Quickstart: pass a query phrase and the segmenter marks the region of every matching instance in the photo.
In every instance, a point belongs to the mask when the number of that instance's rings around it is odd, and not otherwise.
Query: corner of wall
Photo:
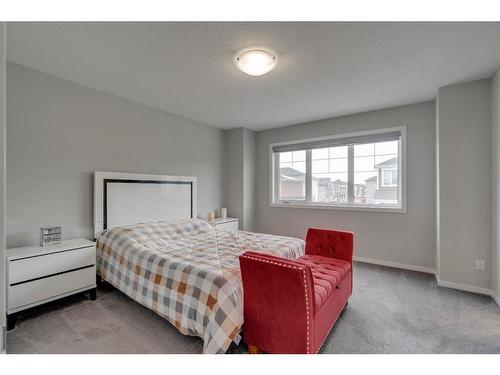
[[[500,70],[496,71],[491,80],[491,112],[492,132],[491,136],[492,142],[492,228],[492,265],[491,288],[493,293],[493,297],[500,307],[500,224],[499,220],[500,210],[500,162],[499,164],[500,153]]]
[[[492,173],[492,160],[491,133],[492,126],[491,79],[484,79],[455,84],[439,88],[436,106],[436,234],[437,277],[440,285],[492,295],[491,282],[494,270],[492,258],[493,229],[491,225],[494,210],[491,203],[493,182]],[[485,183],[475,188],[475,199],[468,197],[469,181],[467,171],[471,172],[475,179]],[[483,259],[486,263],[486,268],[483,272],[475,269],[474,264],[477,259]],[[467,232],[461,231],[460,228],[469,228]]]
[[[226,130],[226,202],[229,216],[240,218],[240,226],[241,228],[243,217],[243,171],[242,167],[243,153],[243,128],[236,128],[234,129]]]
[[[243,179],[244,177],[243,186],[243,198],[244,210],[243,229],[249,231],[255,231],[255,217],[256,197],[255,176],[256,172],[255,168],[256,160],[256,135],[254,131],[246,128],[244,128],[243,137],[243,155],[244,153],[243,162]]]
[[[6,204],[5,199],[5,164],[6,156],[5,152],[6,140],[6,114],[5,97],[6,93],[5,89],[6,85],[5,67],[6,61],[5,53],[6,39],[6,30],[5,23],[0,22],[0,353],[5,352],[6,337],[5,333],[6,297],[6,280],[5,257],[5,208]]]
[[[436,246],[435,263],[436,275],[438,278],[440,271],[440,180],[439,157],[439,92],[435,100],[435,159],[436,167],[435,165],[436,181],[436,221]]]
[[[249,230],[254,230],[255,226],[255,208],[256,204],[255,195],[255,159],[256,153],[255,132],[243,127],[226,131],[226,161],[227,165],[226,182],[226,199],[229,215],[238,217],[240,221],[240,229]]]

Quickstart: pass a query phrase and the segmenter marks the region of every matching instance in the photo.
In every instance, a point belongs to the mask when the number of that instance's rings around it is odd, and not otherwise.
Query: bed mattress
[[[198,336],[204,340],[204,353],[224,353],[239,335],[243,322],[243,309],[242,286],[238,256],[246,251],[250,250],[267,253],[290,259],[294,259],[304,254],[304,241],[294,238],[240,231],[219,230],[202,220],[192,219],[175,222],[155,222],[115,228],[104,231],[97,237],[97,273],[105,280],[139,303],[147,307],[168,320],[183,334]]]

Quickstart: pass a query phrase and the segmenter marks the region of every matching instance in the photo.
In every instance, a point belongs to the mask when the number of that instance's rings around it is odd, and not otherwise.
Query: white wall
[[[493,77],[491,83],[491,102],[492,124],[492,213],[492,259],[491,263],[492,273],[492,281],[491,285],[494,297],[499,305],[500,303],[500,215],[500,70]]]
[[[6,308],[6,287],[5,252],[5,83],[5,27],[5,23],[0,22],[0,353],[3,352],[5,341],[4,333]]]
[[[356,256],[428,269],[434,269],[435,265],[435,125],[434,102],[426,102],[417,104],[285,127],[256,133],[256,180],[257,194],[256,219],[258,231],[304,238],[308,227],[322,227],[349,230],[354,231],[356,244],[355,252]],[[269,145],[273,143],[374,129],[386,128],[407,125],[407,153],[408,171],[407,175],[408,189],[407,213],[362,212],[305,208],[269,207],[270,181],[270,154]]]
[[[439,145],[438,161],[439,165],[439,255],[438,277],[442,283],[452,283],[479,291],[489,291],[491,272],[491,220],[492,216],[491,201],[491,120],[490,97],[490,79],[486,79],[439,88],[439,123],[437,141]],[[486,263],[486,271],[475,271],[475,259],[484,259]]]
[[[9,247],[38,243],[38,228],[43,225],[62,225],[64,237],[92,237],[92,172],[97,170],[196,176],[198,180],[198,213],[204,217],[208,211],[224,206],[225,186],[225,136],[222,130],[111,95],[17,65],[8,63],[7,70],[7,243]]]
[[[255,132],[245,128],[237,128],[226,131],[227,155],[226,153],[227,165],[226,177],[227,179],[227,201],[228,215],[234,217],[238,217],[240,229],[249,230],[254,230],[255,226],[254,222],[255,218]]]

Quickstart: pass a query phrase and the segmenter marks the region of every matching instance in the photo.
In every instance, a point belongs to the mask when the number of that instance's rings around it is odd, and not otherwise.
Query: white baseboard
[[[400,263],[385,261],[374,259],[367,258],[354,256],[353,260],[359,262],[372,264],[385,266],[389,267],[402,269],[433,274],[436,275],[436,270],[432,268],[420,266],[410,265]]]
[[[494,301],[500,306],[500,295],[495,294],[494,291],[487,288],[478,287],[465,284],[457,283],[448,281],[440,280],[435,269],[427,267],[417,266],[393,262],[386,261],[355,256],[352,260],[359,262],[372,264],[414,271],[432,274],[435,275],[438,285],[444,287],[466,291],[491,296]]]
[[[491,296],[495,302],[496,302],[499,307],[500,307],[500,295],[496,294],[493,291]]]
[[[478,287],[459,283],[441,280],[437,277],[436,278],[439,286],[451,288],[470,292],[487,295],[492,296],[494,299],[493,292],[493,291],[487,288]]]

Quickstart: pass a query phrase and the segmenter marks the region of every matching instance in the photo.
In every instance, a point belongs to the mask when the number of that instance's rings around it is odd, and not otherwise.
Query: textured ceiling
[[[500,64],[500,23],[275,23],[9,23],[7,29],[7,60],[41,71],[221,128],[246,127],[257,130],[416,102],[434,98],[438,87],[457,82],[490,76]],[[236,69],[231,60],[235,52],[250,45],[268,47],[278,52],[281,61],[275,70],[261,77],[247,76]]]

